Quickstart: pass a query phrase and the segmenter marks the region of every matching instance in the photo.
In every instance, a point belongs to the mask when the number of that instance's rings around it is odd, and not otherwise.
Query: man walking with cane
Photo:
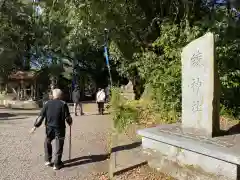
[[[36,128],[40,127],[44,119],[45,119],[46,132],[46,136],[44,145],[45,153],[45,165],[47,166],[51,166],[52,164],[52,147],[51,143],[55,138],[56,146],[56,152],[55,156],[53,169],[58,170],[62,168],[63,166],[62,157],[66,128],[65,121],[67,122],[70,127],[72,124],[72,119],[67,104],[63,101],[61,99],[62,95],[62,91],[59,89],[53,89],[52,93],[53,99],[47,102],[44,106],[41,112],[39,117],[37,118],[33,128],[32,127],[31,133],[33,133],[36,129]]]

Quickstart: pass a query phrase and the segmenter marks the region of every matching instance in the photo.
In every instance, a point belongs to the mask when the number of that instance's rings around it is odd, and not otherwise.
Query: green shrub
[[[230,16],[226,14],[226,9],[222,8],[216,11],[215,21],[212,21],[207,18],[200,21],[194,21],[189,24],[184,21],[177,23],[167,20],[163,20],[159,25],[159,35],[151,45],[150,48],[142,49],[134,53],[132,58],[133,62],[123,61],[127,64],[121,63],[120,69],[129,70],[136,68],[138,73],[143,81],[144,82],[145,90],[141,100],[137,102],[128,102],[129,108],[128,106],[119,108],[118,118],[129,118],[128,122],[132,122],[132,118],[137,116],[138,121],[153,121],[157,123],[174,123],[181,117],[181,101],[182,97],[181,88],[181,54],[183,47],[195,39],[210,31],[214,33],[215,37],[216,51],[216,59],[218,67],[218,72],[221,83],[221,107],[220,114],[225,117],[238,118],[240,117],[240,102],[239,98],[240,92],[240,70],[239,72],[240,65],[239,61],[240,55],[239,51],[240,43],[240,26],[239,21],[232,21]],[[126,111],[127,115],[121,115]],[[123,119],[121,122],[125,122]]]
[[[111,92],[112,92],[111,102],[110,102],[112,117],[113,115],[114,126],[119,132],[123,132],[122,131],[127,129],[129,125],[134,124],[150,125],[162,123],[172,123],[176,122],[177,119],[179,114],[175,111],[173,110],[165,111],[159,107],[159,103],[156,103],[154,99],[151,97],[152,95],[150,88],[148,90],[140,100],[128,100],[123,97],[119,88],[113,88]]]
[[[131,101],[127,101],[121,94],[121,92],[119,88],[112,88],[111,93],[111,99],[110,103],[112,116],[113,116],[114,126],[119,132],[121,132],[125,129],[131,124],[133,123],[137,123],[139,119],[139,113],[136,106],[132,105],[131,106]]]

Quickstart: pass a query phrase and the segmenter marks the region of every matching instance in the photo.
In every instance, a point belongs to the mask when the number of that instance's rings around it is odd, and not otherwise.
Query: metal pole
[[[108,70],[110,83],[111,88],[113,83],[112,82],[111,70],[109,62],[108,47],[108,29],[105,28],[104,30],[105,34],[104,39],[105,43],[104,44],[104,53],[106,60],[106,62]]]
[[[73,60],[73,70],[72,74],[73,72],[72,83],[72,89],[74,89],[76,84],[76,62],[74,58]]]

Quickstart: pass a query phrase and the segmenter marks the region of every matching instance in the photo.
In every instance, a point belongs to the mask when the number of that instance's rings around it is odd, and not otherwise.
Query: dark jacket
[[[79,88],[75,88],[72,93],[72,100],[75,104],[76,103],[80,102],[80,92]]]
[[[105,93],[107,97],[108,96],[110,95],[110,87],[108,85],[105,89]]]
[[[35,127],[39,127],[42,123],[45,118],[45,125],[48,127],[55,128],[61,130],[61,129],[65,129],[66,126],[65,123],[66,120],[68,124],[71,124],[72,122],[68,106],[67,105],[64,101],[59,100],[55,99],[57,100],[51,100],[46,103],[42,109],[39,117],[36,121],[34,125]]]

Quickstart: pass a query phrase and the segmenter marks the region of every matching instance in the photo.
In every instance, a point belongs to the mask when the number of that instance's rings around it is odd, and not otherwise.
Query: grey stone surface
[[[168,175],[177,179],[178,180],[231,180],[225,176],[218,176],[204,172],[201,168],[195,166],[195,167],[191,165],[186,165],[182,166],[177,162],[171,160],[165,155],[161,153],[157,152],[155,152],[149,149],[145,149],[144,153],[148,155],[149,159],[150,159],[148,163],[149,166],[158,170],[159,171],[163,172]]]
[[[240,134],[233,135],[220,137],[210,138],[202,136],[194,136],[186,134],[178,131],[178,128],[181,129],[181,125],[166,125],[137,131],[143,138],[151,139],[174,146],[191,151],[222,160],[232,163],[240,165],[240,150],[239,152],[240,147],[238,142],[240,141]],[[157,146],[154,146],[153,149],[157,148]],[[176,130],[173,129],[176,128]],[[166,130],[169,129],[169,131]]]
[[[122,90],[122,94],[126,99],[130,100],[134,100],[135,96],[133,89],[133,85],[131,81],[129,81],[127,85],[122,87],[121,90]]]
[[[20,109],[38,109],[39,107],[38,103],[35,101],[30,100],[26,101],[13,100],[9,100],[5,99],[7,100],[2,100],[1,103],[1,105],[7,107],[7,108]]]
[[[193,41],[183,48],[182,57],[182,122],[182,126],[192,128],[202,129],[203,132],[210,136],[212,136],[218,132],[219,130],[219,82],[216,68],[216,64],[214,58],[214,35],[211,33],[207,33],[207,34]]]
[[[129,81],[127,85],[123,87],[123,91],[126,92],[131,92],[129,93],[133,92],[133,85],[132,81]]]
[[[216,176],[224,176],[229,179],[236,180],[237,175],[238,171],[238,167],[240,164],[240,157],[239,146],[237,142],[240,140],[240,135],[222,137],[214,138],[209,138],[205,136],[190,135],[185,133],[185,131],[181,131],[182,128],[181,125],[167,125],[141,130],[138,132],[142,137],[143,148],[147,148],[155,150],[160,154],[164,154],[165,158],[178,164],[183,167],[187,166],[200,167],[203,171]]]

